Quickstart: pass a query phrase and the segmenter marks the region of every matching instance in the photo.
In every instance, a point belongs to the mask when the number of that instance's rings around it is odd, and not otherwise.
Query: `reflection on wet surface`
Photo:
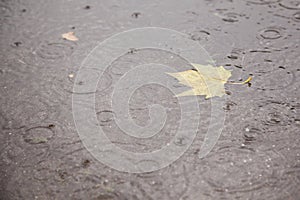
[[[0,5],[0,24],[1,46],[0,89],[1,95],[0,118],[0,199],[192,199],[298,199],[300,195],[300,141],[299,62],[300,0],[224,0],[175,2],[170,0],[146,2],[142,3],[132,0],[122,2],[114,1],[39,1],[1,0]],[[158,171],[142,174],[129,174],[116,171],[98,162],[84,147],[76,131],[72,114],[72,102],[73,84],[83,84],[75,81],[81,62],[97,44],[112,35],[128,29],[150,26],[170,28],[187,34],[190,39],[203,45],[217,65],[222,65],[233,72],[232,80],[245,80],[249,75],[253,75],[252,86],[243,88],[233,85],[227,86],[228,94],[224,109],[227,116],[222,135],[212,152],[205,159],[199,159],[197,155],[208,127],[211,107],[209,102],[200,97],[201,119],[197,137],[187,152],[178,160],[171,165]],[[161,86],[148,84],[136,90],[129,103],[130,114],[134,122],[141,126],[147,125],[149,118],[149,105],[158,104],[166,108],[167,120],[162,130],[152,138],[142,139],[132,138],[121,131],[115,122],[110,100],[114,85],[123,75],[135,66],[148,63],[162,63],[181,70],[187,70],[188,66],[184,60],[172,53],[147,49],[129,49],[127,54],[120,57],[107,68],[97,86],[95,107],[99,125],[114,144],[125,150],[136,152],[148,152],[156,150],[172,142],[177,146],[185,146],[187,138],[174,138],[180,118],[180,108],[177,100],[169,90]],[[79,39],[75,42],[64,40],[60,35],[71,31],[75,32]],[[159,164],[153,160],[143,160],[136,166],[152,168]]]

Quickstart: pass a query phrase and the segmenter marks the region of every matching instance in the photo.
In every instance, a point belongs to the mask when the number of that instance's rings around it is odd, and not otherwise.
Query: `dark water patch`
[[[258,49],[256,50],[251,50],[248,52],[253,53],[259,53],[257,52],[264,53],[270,53],[273,51],[267,50]]]
[[[237,105],[238,104],[232,101],[227,101],[229,102],[226,102],[224,107],[222,108],[226,111],[230,111],[233,107]]]
[[[84,9],[89,10],[91,7],[92,6],[86,5],[84,8]]]
[[[134,14],[133,12],[131,16],[134,18],[138,18],[141,14],[140,12],[134,12]]]
[[[18,47],[22,45],[22,42],[18,41],[17,41],[12,44],[14,47]]]
[[[83,160],[81,165],[82,165],[83,168],[88,168],[90,166],[91,162],[89,159],[84,159],[86,160]]]

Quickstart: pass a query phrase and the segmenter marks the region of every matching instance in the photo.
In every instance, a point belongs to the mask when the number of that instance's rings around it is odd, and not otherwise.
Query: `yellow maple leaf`
[[[224,85],[228,80],[231,76],[231,71],[227,70],[222,66],[218,67],[213,67],[212,65],[208,65],[192,64],[192,65],[197,70],[189,70],[181,72],[175,73],[166,73],[176,78],[180,83],[193,88],[181,93],[175,96],[181,96],[202,95],[206,95],[206,99],[216,96],[222,97],[225,93]],[[250,80],[247,79],[249,83]],[[243,85],[246,81],[242,83]]]

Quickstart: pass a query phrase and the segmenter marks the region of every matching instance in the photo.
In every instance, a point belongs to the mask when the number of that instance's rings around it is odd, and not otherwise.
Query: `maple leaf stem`
[[[248,79],[243,82],[237,83],[233,83],[227,82],[227,84],[230,84],[241,85],[245,84],[250,83],[251,79],[252,81],[252,77],[250,76],[247,78]]]

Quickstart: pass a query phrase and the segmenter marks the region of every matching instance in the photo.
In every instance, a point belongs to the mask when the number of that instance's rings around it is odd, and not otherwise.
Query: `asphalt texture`
[[[190,200],[213,199],[241,199],[296,200],[300,198],[300,103],[299,99],[300,47],[300,1],[292,0],[221,0],[199,1],[194,0],[180,1],[163,0],[141,1],[130,0],[126,1],[78,1],[72,0],[50,1],[42,1],[0,0],[1,21],[0,30],[1,37],[0,92],[1,96],[0,115],[0,200],[31,199],[89,199],[93,200],[174,199]],[[82,144],[74,123],[72,111],[72,93],[76,75],[83,61],[98,43],[120,32],[141,27],[163,27],[187,34],[192,40],[201,44],[215,61],[217,66],[221,65],[232,71],[231,81],[241,81],[252,75],[251,86],[226,85],[227,95],[223,109],[226,114],[226,118],[221,136],[211,152],[204,159],[199,159],[198,154],[209,123],[210,102],[199,96],[199,104],[201,108],[201,125],[192,145],[177,161],[162,169],[148,173],[134,174],[117,171],[99,162]],[[187,70],[186,63],[182,59],[169,52],[150,49],[133,50],[119,58],[105,71],[104,76],[98,84],[95,107],[99,123],[109,138],[118,146],[128,151],[141,152],[150,152],[167,145],[176,132],[180,114],[177,100],[169,90],[160,85],[150,84],[141,87],[133,94],[129,105],[132,118],[136,124],[144,127],[149,119],[148,105],[158,104],[169,109],[166,125],[155,137],[148,139],[133,138],[123,133],[114,122],[109,102],[113,87],[129,66],[152,62],[165,64]],[[63,39],[61,34],[73,31],[79,40],[71,41]]]

